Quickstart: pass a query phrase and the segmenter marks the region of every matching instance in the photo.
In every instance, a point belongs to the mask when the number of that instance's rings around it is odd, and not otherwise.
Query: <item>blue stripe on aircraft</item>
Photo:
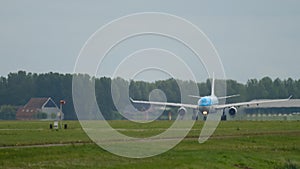
[[[211,106],[212,104],[212,99],[208,97],[204,97],[200,99],[200,103],[199,106]]]

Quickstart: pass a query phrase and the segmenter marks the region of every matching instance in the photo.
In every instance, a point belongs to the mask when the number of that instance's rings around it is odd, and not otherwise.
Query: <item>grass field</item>
[[[254,168],[289,169],[300,168],[300,121],[270,121],[266,122],[254,121],[235,121],[221,122],[213,136],[208,141],[203,144],[198,143],[198,137],[204,122],[198,121],[185,139],[175,147],[169,151],[160,155],[153,157],[141,159],[133,159],[117,156],[110,153],[93,144],[83,131],[77,121],[67,121],[68,129],[64,130],[50,130],[49,127],[50,122],[30,121],[0,121],[0,168],[181,168],[185,169],[200,168],[220,168],[225,169],[238,168],[247,169]],[[129,129],[119,131],[125,134],[138,137],[147,137],[159,133],[172,124],[172,122],[166,121],[157,121],[147,124],[138,124],[126,121],[110,121],[110,124],[117,129]],[[138,130],[134,129],[149,129],[149,132]],[[45,145],[40,148],[36,145]]]

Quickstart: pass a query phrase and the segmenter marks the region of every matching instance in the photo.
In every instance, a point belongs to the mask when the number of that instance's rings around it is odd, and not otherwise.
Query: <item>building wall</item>
[[[47,119],[56,119],[57,113],[61,111],[57,108],[55,107],[45,107],[43,108],[42,108],[41,112],[43,112],[47,114]]]

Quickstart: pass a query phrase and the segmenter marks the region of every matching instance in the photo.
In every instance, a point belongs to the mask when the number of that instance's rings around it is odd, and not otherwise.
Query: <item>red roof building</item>
[[[53,100],[49,97],[50,98],[31,98],[28,103],[24,106],[18,109],[17,113],[16,114],[16,119],[19,120],[24,120],[43,119],[55,119],[57,115],[58,111],[59,113],[60,111],[58,107]],[[42,117],[37,114],[42,113],[43,115]]]

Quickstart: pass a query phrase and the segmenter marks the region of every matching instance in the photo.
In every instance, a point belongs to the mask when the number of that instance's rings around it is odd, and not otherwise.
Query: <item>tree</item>
[[[5,120],[15,120],[16,118],[16,108],[14,106],[10,105],[2,105],[0,109],[0,119]]]
[[[269,77],[266,77],[262,78],[259,82],[259,91],[261,91],[261,93],[260,97],[262,98],[269,99],[274,98],[272,94],[273,92],[273,82],[271,78]]]
[[[260,94],[258,80],[256,79],[252,79],[248,80],[246,85],[247,97],[248,97],[247,100],[251,100],[253,99],[260,98]]]
[[[272,93],[274,96],[274,98],[280,98],[280,97],[288,95],[288,92],[284,86],[283,81],[278,78],[276,78],[273,83],[273,89]]]
[[[31,73],[28,74],[24,71],[20,71],[17,73],[11,73],[8,75],[7,82],[7,93],[6,93],[9,97],[5,98],[7,99],[7,103],[5,104],[23,105],[27,102],[34,93],[34,81],[33,77]]]
[[[128,81],[121,78],[112,79],[107,77],[96,78],[84,75],[61,74],[52,72],[48,73],[38,74],[28,73],[24,71],[20,71],[16,73],[9,73],[7,77],[0,77],[0,106],[8,105],[15,106],[25,105],[31,97],[51,97],[58,106],[61,99],[66,100],[67,104],[62,108],[65,115],[65,119],[76,119],[77,117],[74,110],[72,94],[72,79],[77,76],[82,78],[84,82],[87,81],[90,88],[95,88],[95,92],[96,100],[101,111],[104,115],[106,119],[111,119],[120,118],[111,95],[111,89],[112,81],[117,81],[116,91],[115,96],[121,101],[126,99],[128,102],[128,98],[123,98],[124,94],[118,95],[122,92],[127,92],[127,88],[129,88],[129,96],[135,99],[142,100],[148,100],[150,92],[154,89],[159,89],[164,92],[169,102],[180,102],[182,98],[189,94],[196,95],[197,92],[194,93],[193,86],[198,87],[200,97],[201,96],[209,95],[211,91],[211,80],[209,79],[204,82],[200,82],[196,85],[191,82],[172,79],[160,80],[155,82],[135,81]],[[294,80],[290,78],[282,80],[278,78],[273,81],[270,77],[265,77],[259,80],[257,79],[249,79],[246,84],[239,83],[233,80],[226,80],[227,90],[227,95],[240,94],[240,97],[231,98],[227,102],[233,102],[248,101],[253,99],[280,98],[285,98],[292,94],[294,98],[300,98],[300,80]],[[14,119],[16,110],[10,112],[7,108],[0,116],[1,119]],[[186,89],[184,96],[181,96],[180,86],[184,86]],[[197,100],[191,98],[188,103],[195,104]],[[86,97],[85,93],[79,91],[80,97]],[[217,80],[217,88],[219,87],[218,83],[223,83],[224,81]],[[82,89],[86,88],[86,84],[82,84]],[[223,95],[217,92],[216,95],[221,96]],[[90,106],[88,103],[86,106]]]
[[[288,80],[284,80],[284,87],[286,88],[288,95],[290,95],[294,93],[296,93],[296,88],[294,80],[290,78],[286,79]]]

